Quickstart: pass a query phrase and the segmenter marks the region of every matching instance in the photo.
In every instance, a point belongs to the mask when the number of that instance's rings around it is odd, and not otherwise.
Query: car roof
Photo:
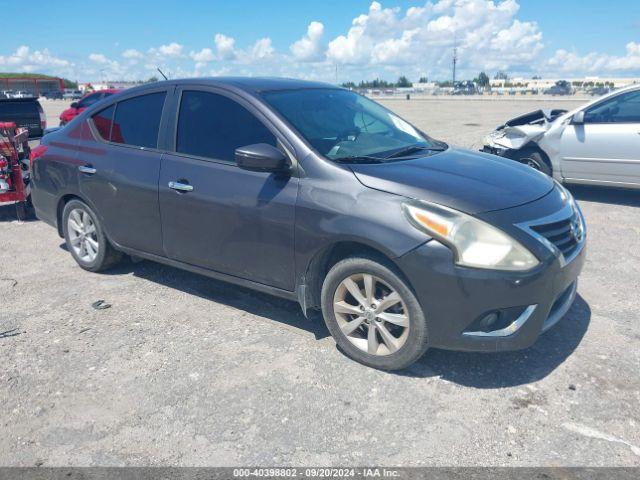
[[[119,93],[123,90],[120,89],[104,89],[100,90],[97,90],[89,92],[88,92],[84,95],[86,96],[97,93],[113,93],[111,94]]]
[[[267,91],[308,89],[330,89],[343,88],[328,83],[309,81],[297,79],[273,77],[202,77],[198,78],[179,79],[156,82],[126,90],[126,92],[141,91],[150,88],[157,88],[164,85],[176,85],[180,86],[189,85],[228,87],[239,89],[251,94],[255,94]]]

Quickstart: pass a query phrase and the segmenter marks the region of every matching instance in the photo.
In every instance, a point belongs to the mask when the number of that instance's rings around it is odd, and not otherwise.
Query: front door
[[[180,96],[174,153],[163,155],[159,186],[160,206],[165,253],[172,259],[287,290],[294,290],[294,216],[298,185],[297,178],[278,174],[246,171],[237,167],[234,158],[234,149],[251,144],[266,143],[276,146],[281,145],[275,132],[268,127],[265,118],[258,118],[248,105],[240,105],[241,100],[208,90],[189,89],[185,87]]]
[[[564,178],[593,181],[598,183],[627,184],[640,184],[640,91],[633,91],[613,97],[591,106],[585,111],[584,124],[569,124],[563,133],[561,141],[561,150],[562,172]]]

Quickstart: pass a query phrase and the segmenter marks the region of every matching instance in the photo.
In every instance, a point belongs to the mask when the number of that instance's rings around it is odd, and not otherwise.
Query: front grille
[[[530,228],[537,233],[542,236],[552,244],[562,253],[565,258],[569,258],[576,250],[580,244],[583,234],[580,220],[575,213],[571,217],[551,223],[545,224],[531,225]]]

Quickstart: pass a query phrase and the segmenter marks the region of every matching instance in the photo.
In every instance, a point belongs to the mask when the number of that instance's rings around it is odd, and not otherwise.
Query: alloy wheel
[[[69,239],[71,247],[79,259],[86,263],[90,263],[95,260],[99,252],[99,246],[96,227],[89,213],[82,209],[76,208],[70,212],[67,222]]]
[[[404,301],[398,292],[380,278],[370,274],[363,273],[351,275],[343,280],[338,286],[334,295],[333,307],[336,320],[341,331],[351,343],[361,350],[372,355],[382,356],[392,354],[400,349],[405,343],[409,335],[410,324],[408,310]]]

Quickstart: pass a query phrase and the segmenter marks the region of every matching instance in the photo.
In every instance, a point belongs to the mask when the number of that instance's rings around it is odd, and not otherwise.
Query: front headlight
[[[532,268],[539,264],[537,258],[527,249],[514,239],[502,231],[474,217],[446,207],[430,203],[416,201],[403,204],[403,210],[412,224],[437,239],[451,248],[455,255],[457,264],[470,267],[514,271],[524,271]]]

